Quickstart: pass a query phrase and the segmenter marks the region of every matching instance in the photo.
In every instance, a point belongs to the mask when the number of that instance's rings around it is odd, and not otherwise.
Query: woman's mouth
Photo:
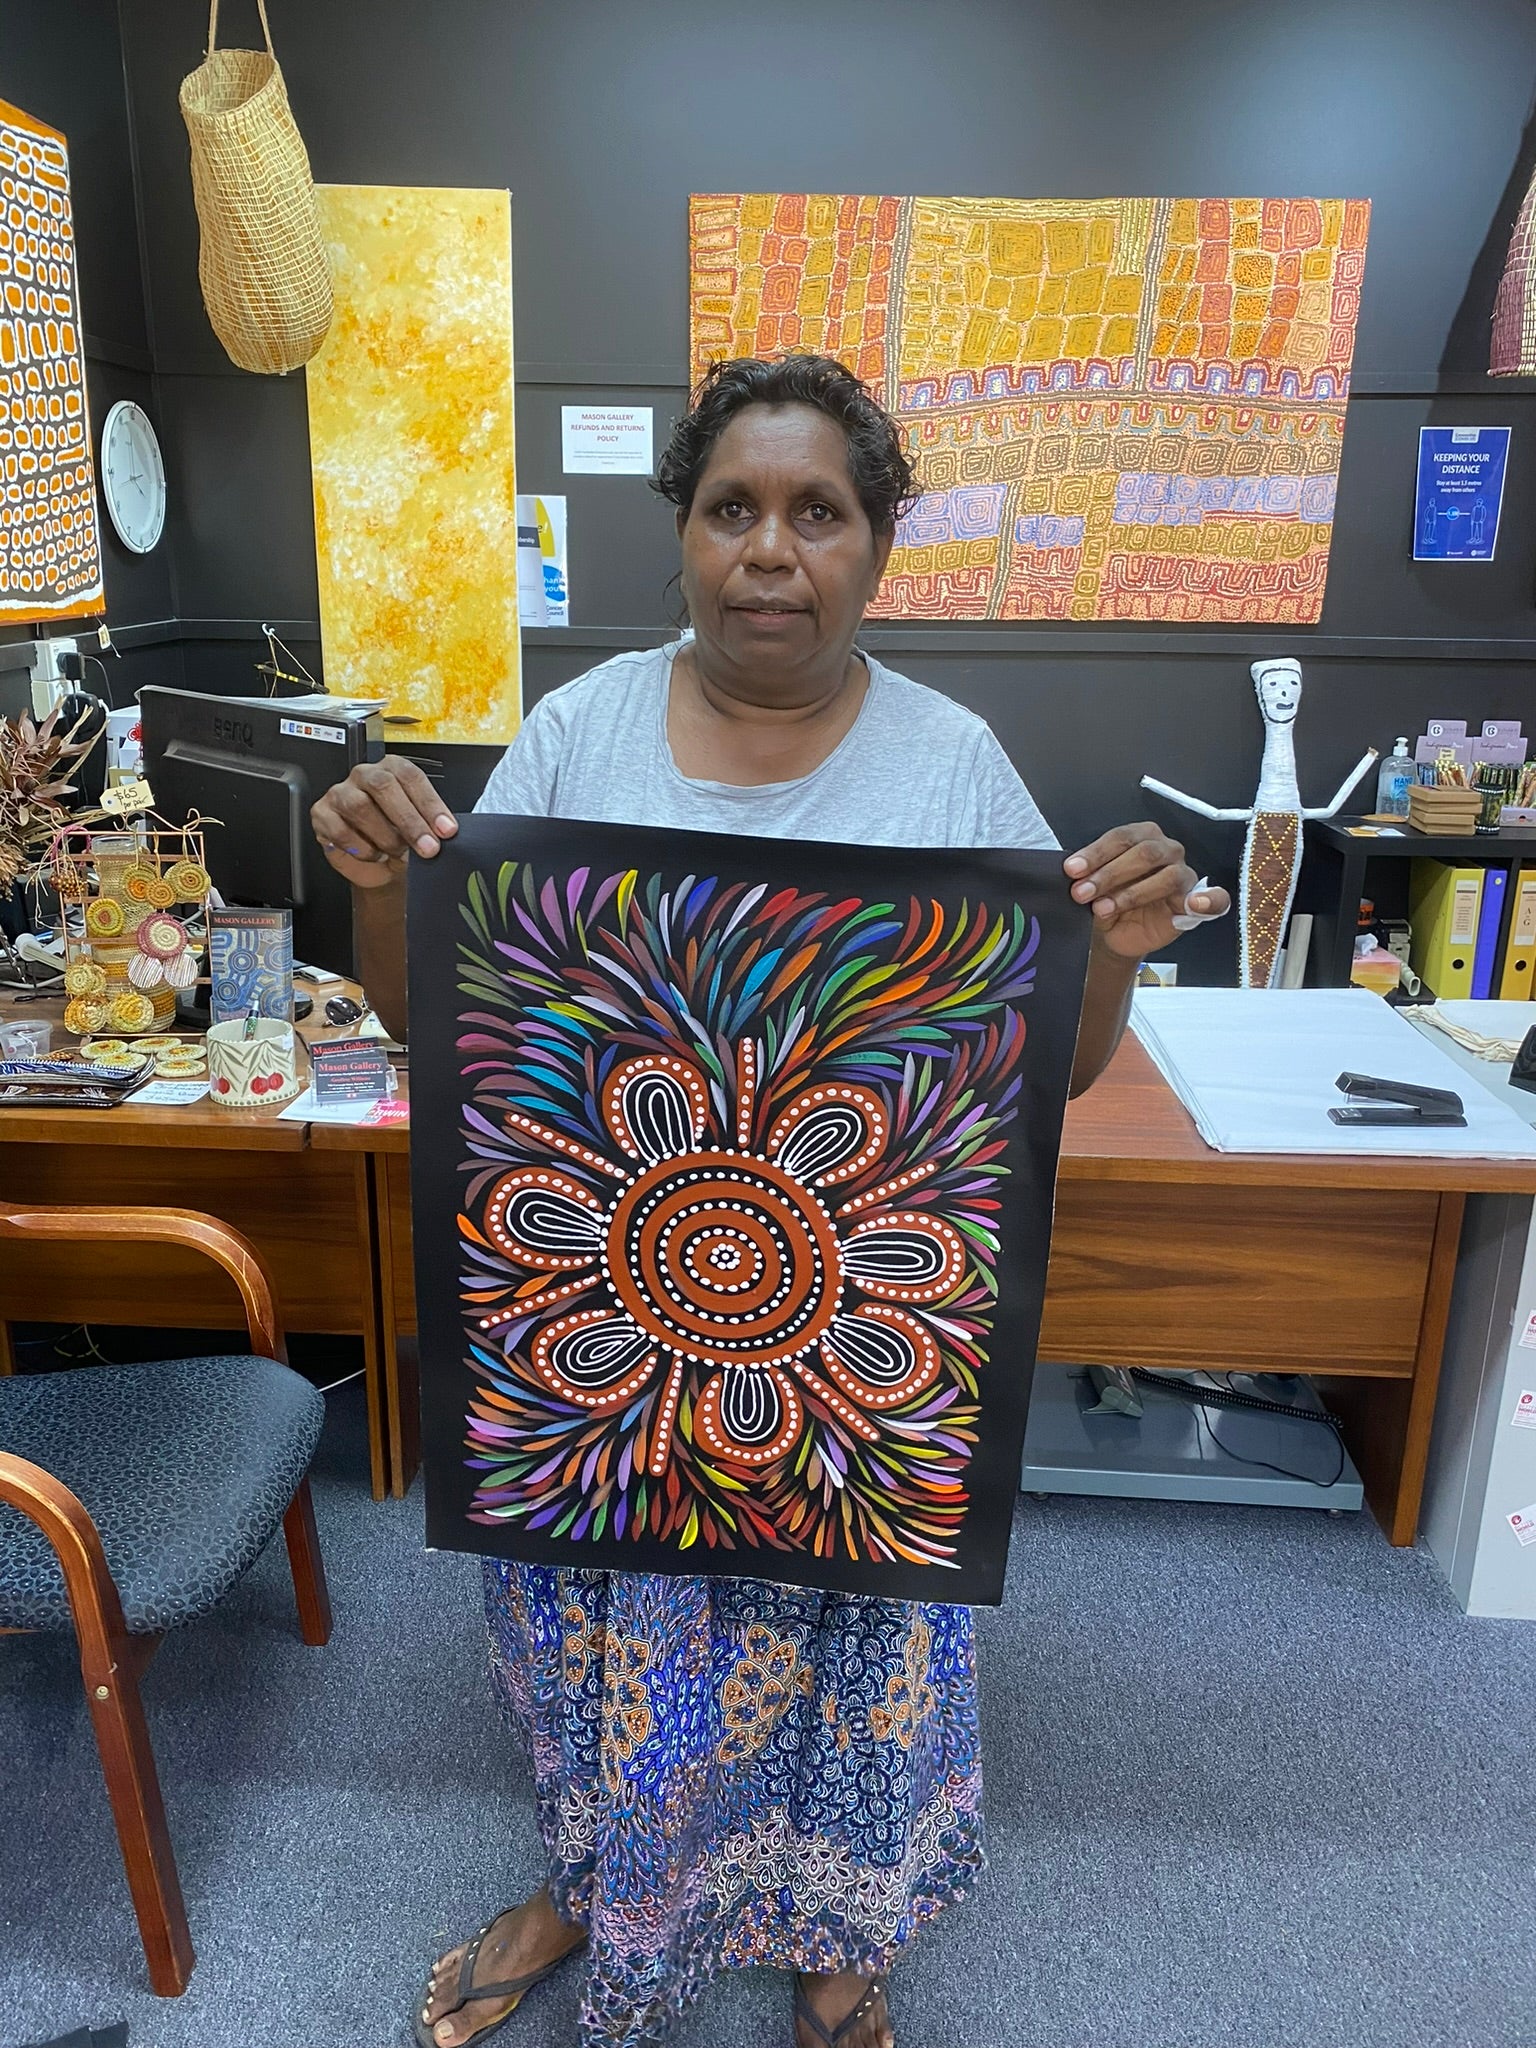
[[[768,601],[759,604],[743,603],[730,607],[752,623],[770,627],[782,627],[790,621],[805,616],[804,608]]]

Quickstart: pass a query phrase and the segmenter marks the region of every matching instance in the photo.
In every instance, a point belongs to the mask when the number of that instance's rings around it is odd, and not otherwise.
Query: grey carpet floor
[[[1464,1619],[1424,1553],[1393,1552],[1369,1520],[1234,1508],[1022,1500],[1016,1517],[1007,1605],[981,1618],[991,1868],[971,1905],[939,1921],[896,1973],[892,2007],[908,2048],[1536,2048],[1536,1626]],[[146,1700],[200,1961],[180,2002],[149,1996],[71,1652],[56,1642],[0,1640],[0,2041],[7,2048],[127,2015],[133,2048],[402,2048],[403,2018],[431,1955],[539,1880],[527,1769],[497,1722],[483,1675],[475,1564],[422,1551],[419,1497],[375,1507],[365,1494],[355,1386],[335,1395],[316,1488],[338,1624],[326,1651],[299,1645],[280,1544],[213,1617],[169,1640],[146,1679]],[[756,1972],[719,1979],[677,2038],[677,2048],[789,2048],[788,1980]],[[576,1998],[574,1973],[533,1996],[497,2048],[571,2048]]]

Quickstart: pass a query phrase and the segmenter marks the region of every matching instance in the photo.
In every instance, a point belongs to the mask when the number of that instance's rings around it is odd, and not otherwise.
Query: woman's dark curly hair
[[[833,358],[811,354],[791,354],[775,359],[747,358],[714,362],[693,393],[689,411],[678,420],[659,463],[654,488],[687,516],[715,442],[736,413],[751,404],[814,406],[834,421],[845,433],[851,481],[875,533],[887,534],[918,494],[913,467],[906,453],[901,429],[852,372]]]

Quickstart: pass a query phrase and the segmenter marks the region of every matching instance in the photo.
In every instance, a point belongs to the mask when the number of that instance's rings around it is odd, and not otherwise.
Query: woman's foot
[[[585,1931],[560,1919],[547,1888],[523,1904],[500,1915],[485,1934],[475,1965],[471,1984],[505,1983],[547,1968],[585,1943]],[[460,1964],[469,1944],[465,1942],[444,1955],[433,1968],[425,2003],[425,2027],[439,2048],[459,2048],[507,2017],[518,2000],[470,1998],[458,2011]]]
[[[836,2039],[838,2048],[895,2048],[895,2037],[885,1996],[883,1978],[842,1971],[831,1975],[796,1973],[797,1995],[820,2026],[820,2034],[801,2012],[796,2017],[796,2048],[826,2048],[826,2043]],[[850,2018],[867,1999],[859,2018],[850,2025]],[[846,2026],[849,2030],[839,2038],[837,2029]]]

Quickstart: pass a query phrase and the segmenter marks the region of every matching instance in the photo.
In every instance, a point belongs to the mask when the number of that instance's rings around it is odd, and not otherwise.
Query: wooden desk
[[[1315,1377],[1343,1425],[1373,1509],[1395,1543],[1411,1543],[1416,1527],[1465,1193],[1536,1193],[1536,1162],[1241,1155],[1212,1152],[1136,1040],[1128,1036],[1101,1082],[1068,1110],[1040,1351],[1050,1361],[1194,1369],[1299,1372]],[[66,1202],[106,1199],[206,1209],[250,1235],[271,1267],[288,1328],[363,1337],[374,1494],[404,1493],[419,1464],[418,1378],[411,1242],[408,1128],[282,1123],[272,1110],[136,1109],[131,1102],[112,1112],[0,1111],[0,1194],[9,1199]],[[105,1248],[90,1257],[0,1245],[0,1371],[8,1368],[4,1324],[21,1319],[240,1327],[239,1299],[216,1273],[158,1252]]]
[[[1041,1357],[1054,1361],[1191,1369],[1300,1372],[1312,1377],[1341,1421],[1375,1515],[1396,1545],[1415,1536],[1465,1194],[1472,1191],[1536,1193],[1536,1162],[1221,1154],[1210,1150],[1136,1039],[1128,1035],[1100,1083],[1069,1109],[1062,1149],[1054,1236],[1041,1337]],[[419,1459],[407,1127],[312,1127],[311,1153],[371,1157],[381,1299],[381,1347],[392,1487],[403,1492]]]
[[[1536,1161],[1231,1154],[1211,1150],[1136,1038],[1128,1034],[1102,1080],[1068,1110],[1040,1350],[1051,1361],[1192,1369],[1293,1372],[1308,1375],[1341,1422],[1372,1510],[1394,1545],[1414,1542],[1465,1198],[1471,1191],[1536,1193]]]
[[[228,1111],[203,1102],[183,1107],[138,1107],[131,1101],[107,1111],[0,1109],[0,1196],[9,1201],[162,1205],[208,1211],[251,1238],[272,1274],[285,1329],[363,1338],[373,1492],[382,1499],[393,1471],[387,1441],[373,1158],[361,1150],[349,1156],[312,1149],[307,1123],[280,1121],[276,1110]],[[243,1310],[236,1288],[210,1262],[154,1247],[104,1245],[86,1249],[0,1242],[0,1371],[12,1370],[8,1325],[25,1320],[244,1330]],[[58,1006],[5,1004],[0,1015],[57,1017]]]

